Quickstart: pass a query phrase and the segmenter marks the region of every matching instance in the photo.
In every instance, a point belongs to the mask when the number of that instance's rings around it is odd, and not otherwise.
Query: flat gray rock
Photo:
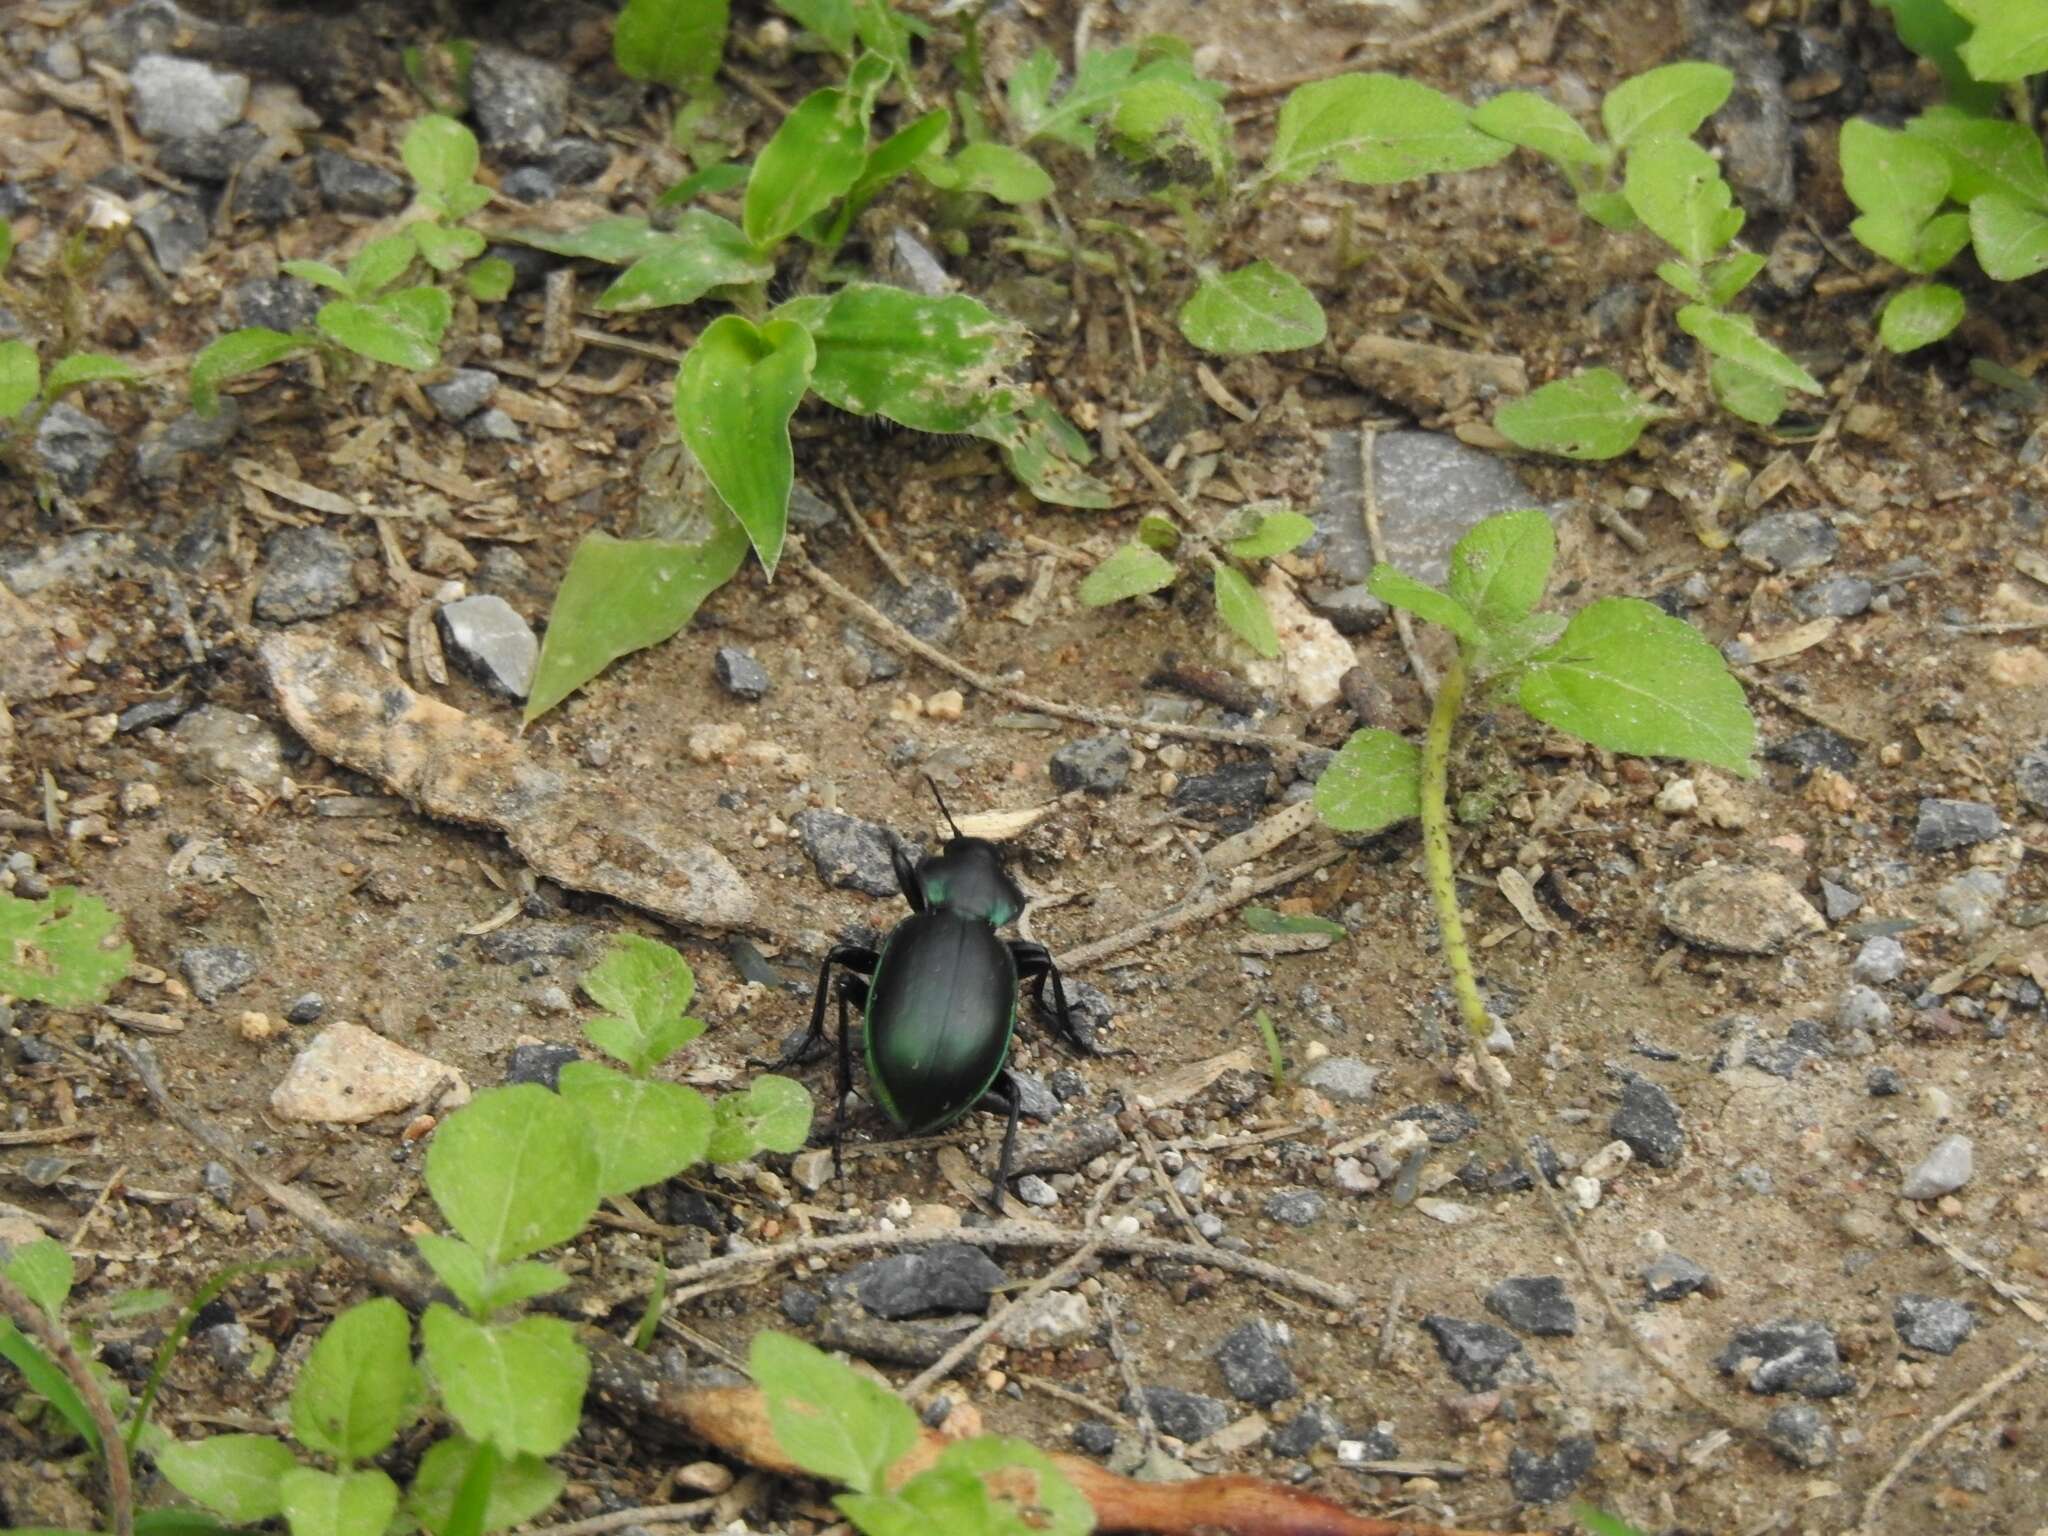
[[[1800,938],[1825,931],[1823,917],[1786,878],[1768,869],[1732,865],[1709,868],[1680,880],[1667,890],[1659,906],[1660,919],[1671,932],[1698,947],[1729,953],[1762,955],[1779,953]]]

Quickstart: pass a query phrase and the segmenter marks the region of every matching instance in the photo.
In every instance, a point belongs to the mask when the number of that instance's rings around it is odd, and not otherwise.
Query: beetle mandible
[[[841,1172],[846,1102],[852,1086],[851,1008],[862,1009],[863,1056],[874,1101],[901,1131],[914,1136],[944,1129],[984,1102],[1008,1117],[993,1186],[998,1209],[1007,1183],[1019,1120],[1020,1092],[1007,1070],[1015,1035],[1020,984],[1028,983],[1040,1008],[1050,981],[1058,1032],[1085,1054],[1100,1054],[1074,1024],[1060,972],[1044,944],[1003,939],[997,931],[1022,915],[1027,902],[994,842],[961,834],[935,784],[927,779],[954,836],[938,851],[914,862],[899,843],[891,849],[896,880],[912,911],[876,948],[835,944],[822,962],[808,1030],[783,1063],[813,1059],[824,1035],[828,994],[836,993],[838,1004],[837,1074],[832,1138],[835,1172]]]

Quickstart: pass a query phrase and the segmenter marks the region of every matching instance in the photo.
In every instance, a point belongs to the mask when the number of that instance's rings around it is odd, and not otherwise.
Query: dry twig
[[[2033,1350],[2002,1370],[1937,1418],[1909,1443],[1865,1498],[1858,1526],[1858,1532],[1869,1532],[1886,1497],[1899,1479],[1921,1455],[1951,1428],[1967,1419],[1995,1397],[2018,1382],[2048,1358],[2048,1352]]]
[[[1233,909],[1274,890],[1287,886],[1346,857],[1347,849],[1329,848],[1272,874],[1251,881],[1246,887],[1176,906],[1107,937],[1063,953],[1055,958],[1063,970],[1079,969],[1164,934]]]
[[[711,1512],[719,1501],[715,1498],[706,1498],[688,1503],[660,1505],[618,1510],[576,1521],[535,1528],[535,1536],[597,1536],[634,1526],[655,1526],[684,1523]]]
[[[1100,1244],[1090,1241],[1001,1307],[996,1309],[920,1374],[898,1389],[898,1397],[914,1403],[922,1393],[942,1380],[1008,1321],[1009,1317],[1069,1279],[1096,1256]]]

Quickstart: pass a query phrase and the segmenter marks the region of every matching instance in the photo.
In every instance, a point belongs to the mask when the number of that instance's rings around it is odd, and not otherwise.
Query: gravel
[[[531,626],[503,597],[480,593],[441,606],[437,617],[448,652],[464,669],[490,690],[515,700],[524,699],[531,690],[539,655],[539,642]]]
[[[1899,1297],[1893,1310],[1893,1324],[1900,1341],[1911,1349],[1942,1356],[1951,1355],[1975,1329],[1975,1315],[1967,1305],[1950,1298],[1907,1293]]]
[[[1346,1056],[1329,1056],[1315,1063],[1301,1077],[1302,1084],[1336,1103],[1353,1105],[1367,1102],[1372,1097],[1380,1072],[1358,1058]]]
[[[1454,1379],[1468,1391],[1487,1391],[1499,1385],[1532,1379],[1533,1372],[1519,1339],[1496,1324],[1458,1319],[1440,1314],[1425,1315],[1421,1325],[1435,1341],[1440,1357]]]
[[[1972,846],[2000,835],[2005,830],[1994,806],[1986,803],[1954,799],[1924,798],[1919,802],[1918,817],[1912,839],[1914,850],[1922,852],[1941,852]]]
[[[892,1321],[943,1313],[982,1312],[991,1293],[1009,1284],[1007,1275],[979,1249],[965,1244],[940,1244],[915,1252],[893,1255],[861,1264],[833,1284],[833,1293],[853,1295],[871,1315]]]
[[[1709,1288],[1713,1282],[1710,1271],[1683,1255],[1668,1249],[1645,1267],[1642,1275],[1647,1296],[1656,1302],[1673,1302]]]
[[[500,383],[498,375],[487,369],[457,368],[446,380],[425,386],[423,391],[445,421],[462,423],[486,407],[494,397]]]
[[[801,847],[827,885],[877,896],[900,894],[892,857],[897,841],[886,827],[841,813],[817,808],[800,812],[791,822]]]
[[[252,951],[238,945],[222,944],[189,947],[178,952],[178,964],[187,981],[202,1002],[212,1004],[237,991],[255,979],[259,973],[259,961]]]
[[[381,167],[332,150],[318,149],[313,156],[316,185],[328,206],[340,212],[374,216],[388,215],[401,211],[411,199],[407,184],[399,177]]]
[[[1121,735],[1103,734],[1066,745],[1053,752],[1047,764],[1053,785],[1062,792],[1081,790],[1106,795],[1121,789],[1128,780],[1133,756],[1128,740]]]
[[[1934,1200],[1955,1192],[1968,1183],[1973,1174],[1974,1145],[1970,1137],[1958,1134],[1946,1137],[1906,1174],[1899,1191],[1904,1199],[1919,1201]]]
[[[1242,1402],[1265,1408],[1298,1394],[1298,1384],[1284,1352],[1291,1346],[1291,1337],[1283,1326],[1277,1326],[1261,1318],[1239,1324],[1220,1343],[1213,1354],[1230,1394]]]
[[[1517,1498],[1527,1504],[1550,1504],[1565,1498],[1582,1483],[1593,1467],[1596,1445],[1591,1437],[1577,1436],[1561,1440],[1549,1455],[1540,1455],[1516,1447],[1509,1450],[1507,1468],[1510,1486]]]
[[[714,655],[713,668],[715,681],[728,695],[755,703],[765,697],[771,688],[771,680],[767,671],[749,651],[735,647],[720,647]]]
[[[1493,1287],[1485,1297],[1485,1307],[1520,1332],[1537,1336],[1570,1336],[1577,1331],[1577,1312],[1560,1276],[1512,1277]]]
[[[1186,1443],[1198,1441],[1224,1428],[1234,1416],[1228,1404],[1218,1398],[1169,1387],[1148,1385],[1142,1389],[1145,1410],[1160,1431]],[[1138,1405],[1127,1391],[1119,1405],[1126,1414],[1136,1414]]]
[[[1797,573],[1823,566],[1833,559],[1839,547],[1840,537],[1827,521],[1810,510],[1769,514],[1751,523],[1736,536],[1735,545],[1744,556],[1782,574]]]
[[[1680,1109],[1669,1093],[1655,1082],[1638,1074],[1629,1077],[1622,1088],[1621,1101],[1609,1123],[1609,1135],[1627,1143],[1638,1158],[1662,1170],[1676,1166],[1687,1144]]]
[[[72,495],[81,495],[90,489],[102,465],[115,449],[115,436],[91,417],[69,403],[60,401],[48,409],[38,426],[35,440],[37,456],[45,469],[55,478],[61,489]]]
[[[245,76],[215,69],[203,63],[153,52],[137,59],[130,73],[130,105],[137,130],[144,138],[159,141],[218,134],[240,119],[249,99],[249,79]]]
[[[1714,1362],[1721,1373],[1742,1376],[1751,1391],[1761,1394],[1792,1392],[1811,1398],[1831,1398],[1853,1391],[1854,1379],[1842,1367],[1837,1341],[1826,1324],[1816,1320],[1788,1318],[1739,1330]]]
[[[514,1046],[509,1054],[503,1082],[508,1085],[531,1083],[541,1085],[552,1091],[558,1090],[560,1070],[570,1063],[581,1059],[580,1052],[569,1046],[547,1043],[533,1043]]]
[[[1261,1213],[1269,1219],[1290,1227],[1305,1228],[1313,1225],[1322,1218],[1326,1210],[1326,1199],[1317,1191],[1309,1189],[1293,1189],[1274,1193],[1264,1201]]]
[[[359,601],[362,596],[353,572],[353,553],[339,536],[322,527],[281,528],[267,539],[264,550],[266,567],[255,597],[255,616],[273,623],[291,623],[329,616]]]
[[[570,76],[562,66],[487,44],[476,50],[470,83],[472,112],[482,141],[487,146],[509,155],[530,157],[538,154],[562,133],[570,98]]]
[[[1855,980],[1866,985],[1879,986],[1895,982],[1906,972],[1909,962],[1907,951],[1897,937],[1881,935],[1865,940],[1851,964],[1850,971]]]

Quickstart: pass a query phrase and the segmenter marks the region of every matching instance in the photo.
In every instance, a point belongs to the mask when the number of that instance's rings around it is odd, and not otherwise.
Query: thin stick
[[[1317,1300],[1336,1310],[1351,1311],[1362,1306],[1359,1297],[1348,1288],[1241,1253],[1136,1234],[1090,1233],[1024,1222],[1005,1221],[974,1228],[920,1228],[821,1235],[714,1257],[671,1271],[674,1305],[686,1299],[689,1288],[708,1286],[758,1267],[771,1267],[814,1255],[837,1255],[940,1243],[963,1243],[981,1248],[1068,1249],[1095,1243],[1104,1255],[1154,1258],[1201,1264],[1235,1273]]]
[[[2023,1290],[2002,1278],[1981,1261],[1968,1254],[1947,1238],[1919,1221],[1908,1218],[1907,1225],[1922,1240],[1944,1252],[1959,1267],[1981,1280],[1997,1294],[2037,1324],[2048,1326],[2048,1313]]]
[[[1518,9],[1524,0],[1490,0],[1484,6],[1406,39],[1382,44],[1367,44],[1371,51],[1366,60],[1346,59],[1315,71],[1272,81],[1258,82],[1234,87],[1230,93],[1233,100],[1260,100],[1286,94],[1296,88],[1356,69],[1360,62],[1383,64],[1411,57],[1478,30]]]
[[[2019,1381],[2048,1358],[2048,1353],[2034,1350],[1988,1380],[1935,1420],[1909,1443],[1866,1497],[1862,1508],[1858,1531],[1870,1531],[1885,1496],[1913,1463],[1947,1431],[1971,1416],[1996,1396]]]
[[[1406,1295],[1407,1283],[1405,1276],[1394,1281],[1386,1304],[1375,1352],[1375,1364],[1384,1367],[1391,1360],[1396,1344],[1399,1312]]]
[[[1361,428],[1361,513],[1370,551],[1375,564],[1386,563],[1377,499],[1374,465],[1377,430],[1369,426]],[[1434,700],[1438,693],[1438,683],[1433,669],[1421,652],[1410,615],[1403,609],[1393,608],[1393,617],[1396,629],[1417,681],[1427,697]]]
[[[1148,1130],[1141,1125],[1137,1133],[1139,1144],[1148,1165],[1159,1182],[1166,1201],[1183,1229],[1197,1242],[1206,1247],[1213,1246],[1195,1225],[1195,1221],[1164,1169],[1157,1146]]]
[[[1094,710],[1028,694],[969,667],[908,632],[810,561],[798,538],[791,537],[785,546],[784,561],[848,611],[886,645],[921,659],[978,690],[1021,709],[1104,729],[1146,733],[1266,750],[1299,751],[1314,745],[1298,736],[1149,720],[1108,711]]]
[[[45,1353],[64,1371],[92,1418],[106,1470],[114,1536],[133,1536],[133,1493],[126,1444],[102,1389],[64,1331],[4,1273],[0,1270],[0,1312],[12,1317],[16,1324],[35,1339]]]
[[[1099,1243],[1090,1241],[1023,1291],[992,1313],[948,1350],[934,1363],[898,1390],[898,1397],[913,1403],[927,1390],[945,1378],[1008,1320],[1010,1316],[1069,1279],[1097,1254]]]
[[[106,1181],[73,1232],[66,1246],[73,1250],[79,1248],[85,1235],[105,1205],[111,1193],[128,1171],[128,1166],[122,1163]]]
[[[577,1521],[534,1528],[537,1536],[602,1536],[606,1533],[637,1525],[653,1526],[684,1523],[711,1512],[719,1502],[716,1498],[706,1498],[691,1503],[662,1505],[613,1511]]]
[[[1135,1427],[1133,1421],[1116,1410],[1061,1385],[1038,1377],[1013,1372],[1012,1378],[1027,1388],[1038,1391],[1056,1400],[1091,1413],[1107,1421],[1128,1428]]]
[[[1158,1430],[1149,1408],[1148,1398],[1134,1367],[1122,1345],[1121,1336],[1121,1318],[1114,1298],[1106,1293],[1101,1297],[1107,1323],[1105,1334],[1111,1355],[1119,1370],[1136,1417],[1136,1424],[1144,1446],[1149,1448],[1157,1438]]]
[[[911,584],[910,577],[897,557],[884,546],[865,517],[861,515],[843,481],[834,480],[833,485],[835,495],[846,517],[870,552],[899,588],[908,588]]]
[[[76,1125],[0,1132],[0,1147],[54,1144],[83,1138],[96,1134],[92,1126],[82,1123]]]
[[[1349,850],[1339,847],[1324,850],[1314,856],[1251,882],[1246,888],[1220,894],[1172,908],[1117,933],[1066,952],[1055,958],[1063,969],[1078,969],[1177,929],[1233,909],[1271,891],[1288,885],[1345,858]]]

